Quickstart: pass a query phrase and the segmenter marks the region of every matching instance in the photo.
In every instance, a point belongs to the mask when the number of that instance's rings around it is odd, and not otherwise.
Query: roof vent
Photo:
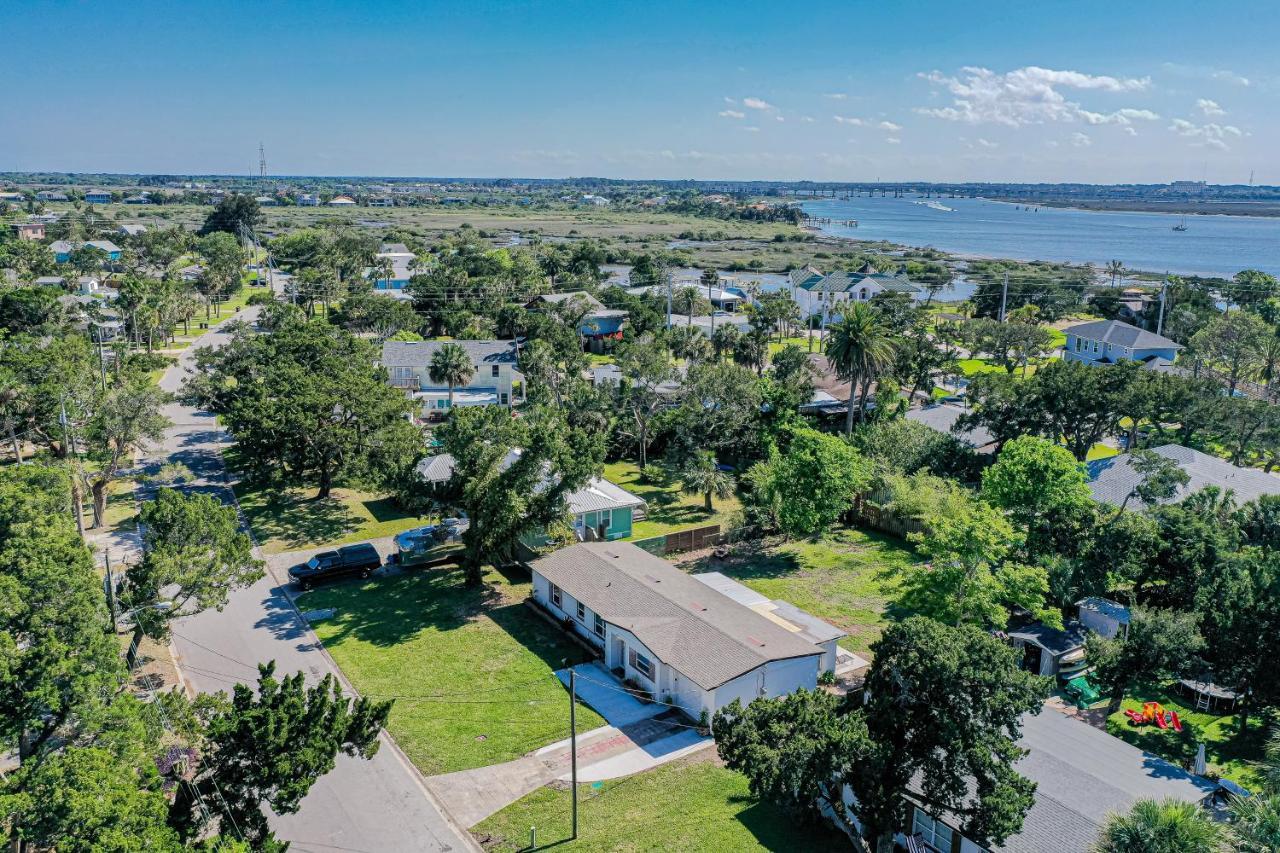
[[[644,577],[651,582],[655,584],[660,584],[661,580],[649,574],[645,574]]]

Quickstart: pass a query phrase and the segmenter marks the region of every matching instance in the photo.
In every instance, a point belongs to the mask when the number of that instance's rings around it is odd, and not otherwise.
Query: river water
[[[1163,213],[1103,212],[1044,207],[1032,211],[1018,205],[981,199],[943,198],[932,200],[952,210],[944,211],[922,204],[920,198],[855,198],[847,200],[825,199],[806,201],[801,205],[807,214],[834,220],[821,228],[825,233],[862,240],[884,240],[916,247],[931,247],[954,254],[1013,259],[1103,264],[1116,258],[1133,270],[1228,277],[1250,267],[1280,276],[1280,218],[1232,216],[1186,216],[1187,232],[1172,231],[1182,217]],[[850,218],[859,221],[855,229],[838,223]]]

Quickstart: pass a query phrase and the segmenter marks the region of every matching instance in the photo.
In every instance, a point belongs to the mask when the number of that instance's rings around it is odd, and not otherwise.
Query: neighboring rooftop
[[[445,345],[451,343],[462,347],[476,364],[515,364],[517,360],[515,342],[502,340],[480,341],[469,340],[408,342],[390,340],[383,343],[381,362],[385,367],[428,367],[435,352]]]
[[[1034,804],[1025,819],[1022,831],[994,849],[1003,853],[1040,853],[1051,850],[1061,853],[1083,853],[1094,850],[1100,830],[1109,814],[1127,812],[1137,799],[1174,799],[1198,804],[1214,792],[1216,785],[1076,719],[1047,708],[1037,715],[1022,717],[1023,732],[1018,744],[1030,752],[1015,764],[1017,771],[1037,784]]]
[[[1067,334],[1092,341],[1097,341],[1131,349],[1161,349],[1170,348],[1181,350],[1183,346],[1170,339],[1118,320],[1096,321],[1069,327],[1063,331]]]
[[[584,487],[566,495],[566,503],[570,512],[575,515],[590,512],[644,506],[645,501],[609,481],[595,476]],[[451,454],[443,453],[423,459],[418,465],[416,473],[426,481],[435,484],[447,482],[453,475],[455,460]],[[509,452],[501,466],[504,471],[519,458],[522,452],[518,447]]]
[[[947,434],[967,443],[977,450],[994,444],[995,439],[985,427],[979,427],[966,431],[956,432],[954,428],[958,418],[966,412],[963,408],[947,404],[934,404],[906,411],[906,419],[926,425],[938,432]]]
[[[1084,644],[1089,632],[1078,622],[1069,622],[1060,630],[1037,622],[1014,629],[1010,629],[1007,633],[1009,637],[1023,640],[1034,644],[1056,656],[1081,648]]]
[[[1239,467],[1216,457],[1180,445],[1170,444],[1150,449],[1155,453],[1172,460],[1189,475],[1189,480],[1170,501],[1175,501],[1209,486],[1232,491],[1238,502],[1243,503],[1268,494],[1280,494],[1280,478],[1257,469]],[[1095,500],[1119,507],[1142,478],[1130,463],[1130,454],[1122,454],[1087,463],[1089,486]],[[1129,506],[1136,508],[1142,505],[1138,498],[1129,500]]]
[[[661,660],[704,689],[711,690],[769,662],[821,654],[821,649],[762,615],[719,592],[633,544],[622,542],[586,542],[560,549],[531,562],[533,569],[599,614],[605,620],[631,632]]]
[[[1114,620],[1118,623],[1125,625],[1129,624],[1131,616],[1129,608],[1117,602],[1102,598],[1090,596],[1075,602],[1078,608],[1100,614]]]
[[[847,636],[847,632],[827,623],[783,600],[772,600],[720,572],[706,572],[692,575],[698,581],[762,615],[805,640],[816,645]]]

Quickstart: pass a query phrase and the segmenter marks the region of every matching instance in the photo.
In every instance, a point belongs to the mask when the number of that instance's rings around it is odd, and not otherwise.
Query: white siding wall
[[[820,666],[820,672],[834,671],[837,660],[837,640],[832,639],[819,645],[823,650],[823,654]]]
[[[476,369],[470,382],[466,385],[458,388],[495,388],[500,392],[511,393],[513,378],[513,365],[505,363],[497,364],[498,375],[494,377],[492,368],[496,365],[486,363],[474,365]],[[427,366],[413,369],[418,388],[425,388],[437,387],[431,380]]]
[[[713,704],[715,711],[739,698],[745,705],[756,698],[765,697],[771,698],[786,695],[802,688],[811,690],[816,689],[819,663],[819,655],[808,657],[770,662],[722,685],[715,690]]]
[[[604,641],[593,632],[594,614],[588,607],[584,607],[584,621],[579,620],[577,614],[577,601],[568,593],[561,589],[561,605],[557,606],[552,601],[549,581],[535,571],[532,572],[534,600],[543,606],[558,619],[569,619],[573,622],[576,633],[596,647],[601,649],[605,648]],[[608,628],[606,623],[606,633]]]

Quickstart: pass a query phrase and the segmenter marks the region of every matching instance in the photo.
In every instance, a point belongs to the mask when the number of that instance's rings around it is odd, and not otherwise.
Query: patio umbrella
[[[1207,769],[1206,762],[1206,748],[1204,742],[1199,743],[1195,759],[1193,772],[1197,775],[1204,775]]]

